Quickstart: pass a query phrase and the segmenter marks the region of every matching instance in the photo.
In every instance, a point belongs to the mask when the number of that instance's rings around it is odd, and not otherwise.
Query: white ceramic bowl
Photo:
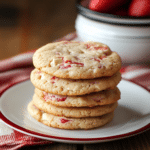
[[[101,42],[106,44],[110,47],[112,51],[116,51],[121,57],[123,63],[142,63],[149,62],[150,60],[150,17],[126,17],[108,14],[105,14],[93,11],[88,9],[89,8],[83,7],[78,1],[77,6],[78,12],[79,12],[76,19],[75,26],[77,34],[81,41],[96,41]]]

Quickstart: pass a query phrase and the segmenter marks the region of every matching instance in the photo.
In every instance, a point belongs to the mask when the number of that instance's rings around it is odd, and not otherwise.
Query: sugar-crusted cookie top
[[[75,116],[75,118],[92,117],[99,116],[109,113],[113,111],[117,108],[118,104],[118,102],[113,103],[111,104],[99,106],[91,107],[63,107],[55,106],[51,104],[47,103],[43,100],[39,98],[36,94],[34,94],[32,99],[33,103],[36,107],[37,108],[47,113],[48,113],[58,116],[62,116],[74,118]]]
[[[112,52],[108,46],[104,44],[96,42],[76,42],[74,41],[70,42],[66,41],[62,41],[62,42],[51,43],[46,45],[42,47],[36,51],[33,57],[33,63],[35,67],[44,72],[54,76],[62,78],[79,79],[84,79],[95,78],[105,76],[111,76],[118,71],[121,67],[121,60],[118,54],[114,52]]]
[[[35,91],[36,95],[37,95],[46,102],[56,106],[65,107],[92,107],[101,105],[105,105],[113,103],[119,100],[120,98],[120,92],[118,88],[116,87],[115,89],[105,90],[99,92],[83,95],[79,96],[75,96],[59,95],[54,94],[45,92],[45,91],[40,90],[36,88],[35,87]]]
[[[68,118],[60,116],[56,116],[45,112],[38,109],[35,106],[32,100],[28,105],[27,108],[28,111],[31,116],[40,122],[48,126],[56,128],[69,129],[91,129],[97,127],[99,127],[107,123],[113,119],[114,113],[115,112],[108,113],[108,114],[97,117],[77,118]]]
[[[110,77],[105,77],[93,79],[85,79],[87,80],[79,79],[81,80],[74,79],[76,80],[70,79],[66,79],[55,77],[40,71],[38,69],[34,69],[31,73],[30,77],[31,81],[35,87],[49,93],[61,95],[71,95],[69,96],[78,95],[82,95],[100,91],[108,89],[113,89],[117,86],[121,79],[121,75],[120,72],[118,72],[112,76]]]

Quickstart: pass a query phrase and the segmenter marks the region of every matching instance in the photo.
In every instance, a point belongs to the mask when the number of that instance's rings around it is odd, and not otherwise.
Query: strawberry
[[[132,0],[132,1],[129,7],[128,14],[130,16],[141,16],[139,17],[143,16],[141,17],[146,16],[150,16],[150,0]]]
[[[115,9],[121,6],[127,2],[129,1],[127,0],[90,0],[89,6],[89,10],[90,9],[94,11],[102,12],[103,13],[107,13],[114,9]]]

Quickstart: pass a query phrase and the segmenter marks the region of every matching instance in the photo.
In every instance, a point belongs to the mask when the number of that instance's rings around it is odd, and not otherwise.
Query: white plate
[[[36,137],[53,141],[71,143],[92,143],[109,141],[123,138],[131,136],[142,132],[150,128],[150,93],[143,88],[135,84],[128,81],[122,80],[118,86],[121,92],[121,100],[119,100],[119,105],[115,111],[115,115],[113,121],[106,125],[100,128],[89,130],[69,130],[57,129],[46,126],[42,123],[38,122],[29,115],[26,109],[29,102],[32,98],[34,91],[34,87],[29,80],[18,84],[8,89],[2,96],[0,102],[0,111],[1,109],[0,117],[6,124],[16,130],[29,135]]]

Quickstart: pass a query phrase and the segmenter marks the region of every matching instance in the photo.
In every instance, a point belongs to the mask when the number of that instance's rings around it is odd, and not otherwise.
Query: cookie
[[[34,106],[32,100],[28,105],[27,109],[30,115],[38,121],[48,126],[56,128],[65,129],[71,129],[69,130],[78,129],[91,129],[100,127],[108,123],[112,120],[114,116],[114,112],[112,112],[108,114],[98,117],[82,118],[69,118],[57,116],[55,116],[51,114],[46,113],[42,111],[41,111]]]
[[[115,88],[120,81],[121,80],[121,76],[120,72],[118,72],[112,76],[110,77],[105,77],[93,79],[82,80],[64,79],[55,77],[40,71],[38,69],[34,69],[31,73],[30,77],[31,81],[35,87],[48,93],[56,94],[61,95],[81,95],[88,94],[94,92],[103,91],[101,90],[111,89]]]
[[[46,101],[46,102],[56,106],[65,107],[91,107],[101,105],[105,105],[113,103],[119,100],[120,98],[120,91],[117,87],[114,89],[106,90],[98,92],[85,95],[77,96],[69,96],[57,95],[49,93],[47,93],[44,91],[38,90],[40,89],[35,88],[35,92],[41,100],[42,99]]]
[[[39,109],[47,113],[49,113],[57,116],[61,116],[77,118],[90,117],[100,116],[111,112],[115,110],[118,105],[118,103],[116,102],[111,104],[99,106],[91,107],[63,107],[55,106],[51,104],[47,103],[42,99],[40,99],[35,93],[32,100],[34,105]]]
[[[121,66],[121,61],[120,57],[116,52],[112,52],[108,46],[104,44],[96,42],[86,42],[64,41],[60,41],[62,42],[50,43],[40,48],[34,53],[33,58],[33,63],[35,67],[41,71],[51,75],[54,76],[61,78],[78,79],[87,79],[98,78],[104,76],[111,76],[120,70]]]

